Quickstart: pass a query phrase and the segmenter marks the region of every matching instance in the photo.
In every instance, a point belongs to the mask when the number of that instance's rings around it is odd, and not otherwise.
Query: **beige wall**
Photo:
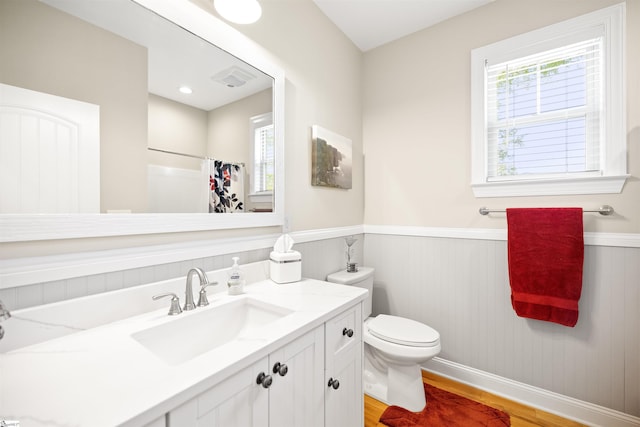
[[[213,110],[208,113],[208,136],[207,155],[214,158],[230,162],[243,162],[248,165],[250,160],[250,117],[273,111],[272,102],[272,89],[267,89],[256,94]]]
[[[130,209],[135,212],[145,211],[147,199],[139,197],[146,194],[147,84],[147,60],[146,49],[60,12],[34,0],[0,0],[0,81],[12,85],[100,105],[101,173],[101,212],[111,209]]]
[[[637,42],[640,38],[640,0],[627,0],[627,116],[628,172],[631,176],[621,194],[581,196],[485,198],[474,198],[470,185],[470,51],[475,48],[617,3],[613,0],[564,1],[560,0],[497,0],[485,6],[366,53],[364,59],[363,121],[366,161],[365,224],[374,224],[466,228],[506,228],[504,215],[485,217],[478,214],[478,209],[483,206],[494,208],[537,206],[579,206],[595,208],[602,204],[611,204],[616,210],[615,217],[602,217],[596,214],[585,215],[585,230],[590,231],[623,232],[640,232],[640,92],[639,84],[640,58]]]
[[[272,56],[273,61],[284,69],[287,81],[285,106],[286,184],[285,198],[286,212],[291,230],[296,231],[362,224],[364,207],[364,183],[362,149],[362,54],[311,0],[262,0],[263,15],[256,24],[233,26],[263,46]],[[311,186],[311,127],[314,123],[350,139],[353,143],[353,187],[350,191]],[[194,1],[214,13],[210,2]]]
[[[291,230],[295,231],[362,224],[364,205],[363,199],[364,187],[362,150],[362,117],[361,96],[362,54],[326,17],[311,0],[265,0],[263,4],[263,17],[257,24],[235,27],[260,43],[272,61],[284,70],[286,78],[285,144],[286,180],[285,198],[287,219]],[[0,258],[38,256],[53,254],[136,246],[229,237],[278,233],[279,227],[255,229],[98,238],[6,244]],[[311,162],[310,148],[311,128],[315,123],[353,140],[354,173],[352,190],[338,190],[310,186]],[[111,83],[95,82],[96,88],[109,94],[113,89]],[[24,27],[26,32],[45,27],[28,22]],[[26,0],[0,0],[3,8],[9,3],[20,3]],[[126,108],[113,113],[128,117]],[[93,51],[95,57],[105,54],[101,48]],[[142,149],[140,155],[146,164],[146,151]],[[121,71],[126,73],[130,72],[128,63]],[[128,183],[129,177],[122,173],[120,177]],[[144,102],[146,111],[147,96],[145,92]],[[205,8],[211,2],[202,2]],[[122,135],[121,142],[128,140]],[[127,64],[121,60],[118,65]],[[5,16],[5,8],[0,15]]]
[[[207,156],[207,142],[208,120],[206,111],[153,94],[149,94],[148,113],[148,146],[152,148],[186,154],[203,157]],[[175,155],[150,151],[148,151],[149,164],[180,168],[200,170],[201,160]]]

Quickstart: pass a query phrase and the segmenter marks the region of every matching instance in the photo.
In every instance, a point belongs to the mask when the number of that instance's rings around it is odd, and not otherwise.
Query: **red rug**
[[[451,427],[456,426],[467,427],[486,426],[495,427],[510,426],[510,418],[507,413],[432,386],[424,383],[425,394],[427,403],[422,412],[412,412],[397,406],[389,406],[382,414],[379,421],[390,427],[418,427],[422,426],[435,427]]]

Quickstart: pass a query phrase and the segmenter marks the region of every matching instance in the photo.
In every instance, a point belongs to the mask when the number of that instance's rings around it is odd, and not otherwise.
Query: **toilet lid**
[[[370,333],[380,339],[398,344],[417,347],[428,347],[435,346],[439,340],[439,333],[435,330],[428,326],[419,322],[409,319],[395,316],[380,314],[369,321],[367,325]]]

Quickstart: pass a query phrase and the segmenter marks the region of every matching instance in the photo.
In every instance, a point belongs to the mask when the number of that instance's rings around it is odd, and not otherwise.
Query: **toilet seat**
[[[439,345],[439,333],[430,327],[419,322],[409,319],[395,316],[380,314],[366,323],[369,332],[375,337],[388,342],[413,347],[433,347]]]

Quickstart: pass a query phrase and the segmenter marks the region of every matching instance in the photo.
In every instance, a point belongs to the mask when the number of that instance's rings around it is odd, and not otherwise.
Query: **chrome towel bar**
[[[606,216],[612,215],[614,212],[614,208],[609,205],[601,205],[598,209],[588,210],[583,210],[584,213],[590,212],[594,212],[599,213]],[[490,213],[503,213],[507,210],[499,210],[491,209],[484,207],[479,208],[479,213],[486,216]]]

